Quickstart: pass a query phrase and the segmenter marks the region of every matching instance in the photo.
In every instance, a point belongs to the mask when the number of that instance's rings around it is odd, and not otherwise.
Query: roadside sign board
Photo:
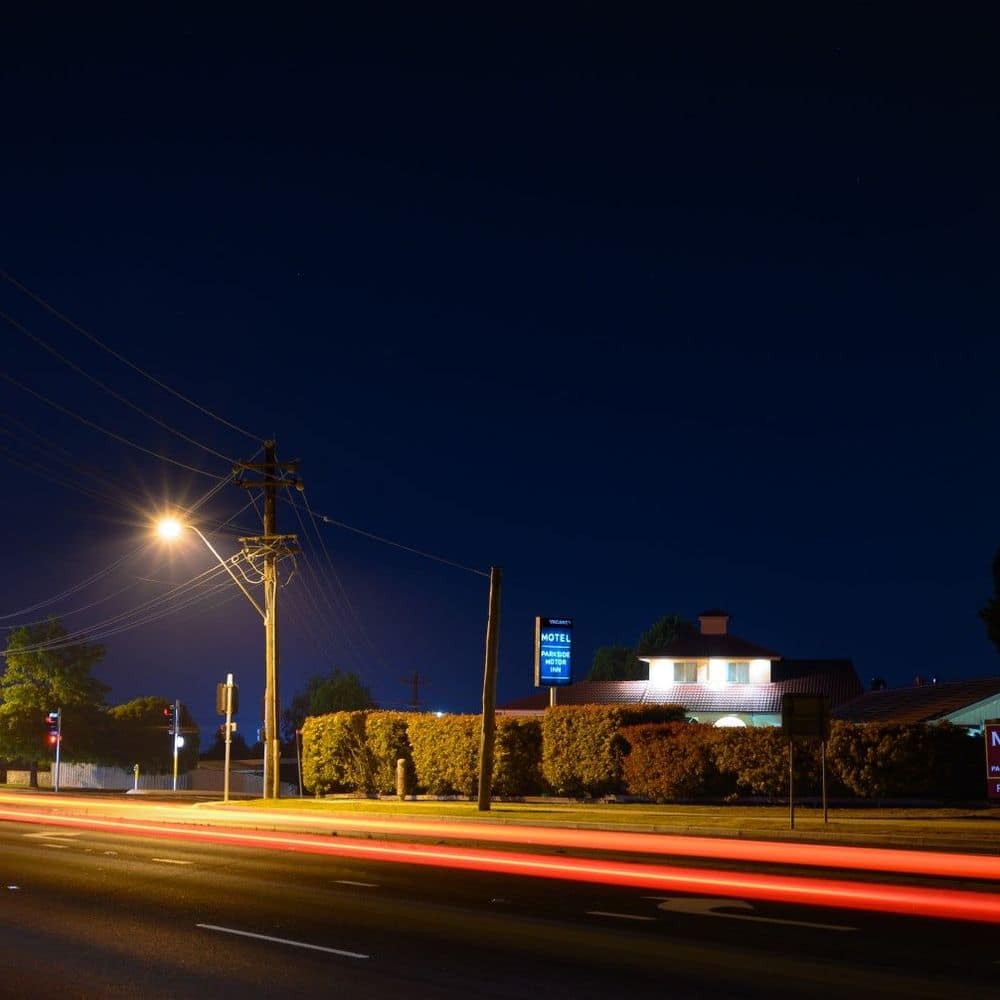
[[[1000,720],[992,720],[985,723],[984,728],[987,780],[987,794],[991,800],[1000,802]]]
[[[782,697],[782,714],[781,731],[784,736],[790,739],[819,740],[827,740],[829,733],[828,698],[822,695],[784,693]]]
[[[567,618],[555,618],[536,616],[535,624],[534,671],[534,686],[564,686],[572,683],[572,620]]]

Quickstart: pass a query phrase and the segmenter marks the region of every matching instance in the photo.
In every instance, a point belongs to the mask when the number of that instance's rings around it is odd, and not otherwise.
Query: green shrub
[[[559,794],[579,795],[584,794],[596,795],[621,791],[622,785],[622,765],[627,747],[619,734],[623,726],[641,723],[665,722],[685,717],[684,709],[678,706],[629,706],[584,705],[580,706],[556,706],[546,710],[542,725],[543,745],[542,768],[543,776],[553,790]]]
[[[511,797],[537,794],[543,790],[544,784],[541,769],[542,747],[542,730],[540,722],[533,719],[497,718],[492,794]]]
[[[720,793],[720,782],[715,760],[715,748],[722,732],[707,725],[674,722],[623,727],[621,734],[627,744],[628,752],[623,762],[623,777],[626,789],[630,794],[660,802],[678,799],[688,799]]]
[[[352,791],[371,791],[374,786],[373,768],[365,744],[365,711],[333,713],[306,718],[302,728],[303,753],[302,764],[304,785],[317,793]]]
[[[478,764],[481,723],[479,715],[436,715],[413,713],[407,716],[409,737],[417,786],[432,794],[474,796],[478,789]]]
[[[936,725],[897,723],[871,723],[857,724],[838,722],[833,725],[828,748],[828,759],[832,769],[850,792],[860,797],[876,799],[918,797],[963,798],[982,795],[982,746],[979,740],[969,737],[964,730],[947,724]]]
[[[369,711],[365,719],[365,743],[371,765],[374,790],[379,793],[391,793],[395,791],[396,769],[398,758],[406,759],[408,771],[413,774],[413,761],[408,735],[408,714],[399,712]]]

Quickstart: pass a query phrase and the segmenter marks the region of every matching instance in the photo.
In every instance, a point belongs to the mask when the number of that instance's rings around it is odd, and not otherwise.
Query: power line
[[[109,386],[64,355],[26,327],[0,309],[0,318],[73,370],[96,385],[117,400],[181,439],[233,465],[234,459],[187,435],[142,408]]]
[[[7,373],[0,371],[0,377],[57,410],[69,416],[87,426],[104,434],[113,439],[136,449],[146,454],[184,469],[216,480],[228,481],[232,476],[221,476],[187,464],[147,448],[94,422],[45,396],[15,379]]]
[[[359,630],[377,657],[377,652],[365,633],[362,625],[341,584],[341,590],[344,595],[345,603],[358,626]],[[336,613],[326,587],[322,586],[323,580],[321,574],[312,567],[311,562],[308,562],[309,567],[315,574],[318,581],[321,585],[319,588],[326,602],[332,613]],[[303,540],[309,535],[306,526],[297,505],[292,505],[303,533]],[[344,634],[357,655],[359,664],[362,662],[359,649],[354,648],[354,643],[349,630],[345,627]],[[324,543],[323,547],[326,554],[327,563],[333,571],[334,576],[339,582],[339,578],[333,565],[329,554]],[[322,543],[322,538],[314,522],[313,530]],[[344,616],[343,621],[347,624],[348,618]]]
[[[149,544],[145,544],[126,553],[101,570],[77,584],[66,589],[53,597],[8,614],[0,615],[0,621],[16,617],[23,614],[30,614],[74,594],[102,578],[127,561],[147,549]]]
[[[254,434],[231,422],[182,394],[157,378],[106,344],[94,335],[58,310],[39,295],[30,289],[4,270],[0,268],[0,276],[30,299],[119,361],[170,394],[224,425],[256,441],[262,440],[264,436]]]
[[[308,513],[313,519],[342,528],[370,539],[455,568],[481,576],[489,578],[489,572],[481,570],[458,563],[454,561],[392,540],[353,526],[320,513],[315,513],[307,508]],[[293,500],[286,498],[286,502],[297,506]]]

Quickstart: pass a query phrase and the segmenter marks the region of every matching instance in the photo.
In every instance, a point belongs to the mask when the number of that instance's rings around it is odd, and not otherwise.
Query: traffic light
[[[45,719],[47,735],[47,742],[49,746],[55,747],[59,741],[60,735],[60,711],[56,710],[47,712]]]
[[[176,728],[175,707],[175,703],[171,703],[163,708],[163,714],[168,723],[168,735],[175,735]]]

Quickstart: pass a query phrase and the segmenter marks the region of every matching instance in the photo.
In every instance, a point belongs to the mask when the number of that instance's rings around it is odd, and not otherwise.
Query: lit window
[[[744,684],[749,683],[749,675],[750,665],[748,661],[738,662],[734,661],[728,663],[727,672],[727,681],[730,683],[740,683]]]
[[[674,663],[674,683],[697,683],[697,663],[694,661],[678,661]]]

